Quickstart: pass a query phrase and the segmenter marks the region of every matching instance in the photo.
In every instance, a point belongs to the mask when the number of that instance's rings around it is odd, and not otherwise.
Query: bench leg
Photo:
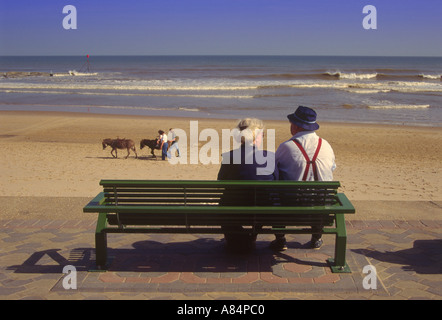
[[[99,213],[96,230],[95,236],[96,256],[96,264],[97,268],[101,270],[106,268],[107,256],[107,234],[103,230],[107,224],[107,220],[106,213]]]
[[[337,273],[352,273],[346,262],[346,246],[347,238],[345,222],[343,214],[336,214],[336,227],[337,231],[335,245],[335,259],[328,259],[332,272]]]

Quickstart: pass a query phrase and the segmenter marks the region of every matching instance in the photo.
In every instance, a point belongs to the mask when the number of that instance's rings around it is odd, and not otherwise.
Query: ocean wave
[[[442,80],[442,75],[440,74],[436,75],[426,74],[420,74],[419,77],[427,79],[438,80]]]
[[[61,77],[82,76],[97,76],[98,74],[99,73],[83,72],[78,72],[74,70],[69,70],[68,72],[62,73],[44,72],[33,72],[15,71],[11,71],[3,73],[3,78],[17,78],[38,77]]]
[[[76,95],[106,96],[130,96],[153,97],[172,97],[195,98],[207,98],[230,99],[251,99],[255,97],[252,95],[235,95],[227,94],[223,95],[217,94],[179,94],[169,93],[171,94],[163,93],[132,93],[110,92],[98,92],[76,91],[62,91],[58,90],[50,91],[46,90],[24,89],[1,89],[0,87],[0,92],[9,93],[30,93],[41,94]]]
[[[392,81],[388,82],[361,83],[349,84],[346,86],[345,90],[352,89],[361,90],[380,90],[380,92],[384,92],[384,90],[388,90],[392,92],[414,93],[415,92],[442,92],[442,85],[438,83],[421,82],[397,81]]]
[[[371,105],[367,106],[367,108],[372,109],[396,109],[394,110],[401,109],[425,109],[430,108],[430,105],[390,105],[386,104],[388,105]]]
[[[419,80],[442,80],[442,74],[402,74],[382,73],[378,72],[368,73],[359,73],[353,72],[349,73],[337,71],[335,72],[325,72],[320,75],[325,76],[331,78],[347,80],[370,80],[374,79],[381,80],[390,80],[403,81],[410,80],[408,81]]]
[[[325,83],[313,82],[306,83],[304,82],[299,82],[301,83],[289,84],[281,84],[261,85],[257,86],[258,91],[259,90],[268,89],[276,89],[297,88],[310,88],[315,89],[313,88],[335,89],[343,89],[347,88],[348,85],[344,83],[324,82]]]
[[[98,73],[82,72],[78,72],[75,70],[69,70],[68,73],[69,75],[74,76],[93,76],[98,74]]]
[[[147,84],[139,84],[131,82],[116,82],[86,83],[24,83],[0,83],[0,89],[18,89],[63,90],[89,90],[87,91],[97,90],[110,91],[108,90],[123,91],[227,91],[252,90],[257,88],[257,86],[228,84],[221,83],[210,85],[204,85],[204,83],[186,84],[184,83],[170,84],[166,82]]]
[[[53,108],[57,109],[64,108],[68,108],[91,109],[95,108],[100,109],[105,109],[128,110],[142,110],[157,111],[161,111],[180,110],[180,108],[166,108],[146,106],[124,106],[102,105],[95,105],[63,104],[52,105],[50,104],[39,104],[35,103],[31,104],[23,103],[0,103],[0,105],[17,106],[35,107],[37,108],[41,107],[48,108]]]
[[[351,89],[344,90],[351,93],[362,94],[367,94],[384,93],[391,92],[391,90],[389,89],[353,89],[349,88]]]
[[[192,112],[198,112],[201,110],[197,108],[179,107],[178,107],[178,110]]]
[[[386,68],[384,72],[380,72],[381,69],[371,72],[370,71],[364,72],[352,72],[332,71],[313,73],[280,73],[258,74],[241,75],[232,77],[232,79],[255,80],[270,80],[268,81],[277,80],[316,80],[314,79],[323,80],[375,80],[373,79],[382,80],[394,80],[398,81],[415,80],[441,80],[442,75],[438,74],[432,74],[406,73],[388,73],[387,70],[394,71]]]
[[[326,72],[322,75],[338,78],[340,79],[355,80],[362,80],[373,79],[377,77],[378,73],[347,73],[339,71],[335,71],[337,72]]]
[[[168,80],[131,80],[127,81],[117,80],[83,80],[77,81],[53,79],[48,81],[37,82],[33,80],[29,82],[9,80],[0,81],[0,90],[8,90],[17,92],[22,91],[40,91],[57,93],[109,95],[184,96],[193,97],[226,98],[252,98],[257,95],[288,94],[294,94],[289,89],[320,89],[345,90],[353,93],[400,92],[442,92],[442,85],[440,81],[368,81],[352,79],[343,79],[339,81],[329,80],[271,80],[265,81],[257,80],[231,81],[224,79],[190,79]],[[271,92],[277,90],[287,90],[284,92]]]

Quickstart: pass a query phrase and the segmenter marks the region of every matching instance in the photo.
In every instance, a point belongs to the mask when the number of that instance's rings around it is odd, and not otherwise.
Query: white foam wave
[[[406,81],[378,81],[370,82],[343,80],[345,81],[321,80],[299,81],[248,81],[206,80],[190,80],[186,79],[174,80],[132,80],[126,81],[118,80],[74,81],[62,79],[44,82],[16,82],[0,81],[0,90],[31,90],[78,91],[70,93],[85,94],[104,94],[111,91],[113,95],[144,95],[148,94],[171,95],[176,95],[218,98],[228,97],[232,99],[232,93],[238,98],[251,98],[257,93],[249,91],[293,88],[346,90],[350,92],[365,94],[370,93],[395,91],[400,92],[442,92],[442,82]]]
[[[45,90],[43,89],[56,90],[103,90],[107,91],[111,90],[120,91],[229,91],[250,90],[257,89],[257,86],[248,86],[226,85],[222,84],[218,85],[212,85],[196,84],[193,86],[179,84],[173,85],[168,85],[166,82],[158,85],[152,84],[137,84],[128,82],[119,84],[118,82],[113,83],[105,82],[93,84],[91,83],[17,83],[0,83],[0,89],[38,89]]]
[[[334,72],[326,72],[326,75],[328,75],[339,78],[339,79],[356,80],[365,80],[372,79],[376,78],[378,74],[376,73],[347,73],[343,72],[338,71]]]
[[[390,92],[390,90],[388,89],[347,89],[346,91],[351,93],[362,94],[366,94],[383,93]]]
[[[426,109],[430,107],[430,105],[368,105],[370,106],[366,106],[370,109],[396,109],[394,110],[401,109]]]
[[[75,70],[69,70],[68,73],[69,75],[74,76],[93,76],[98,74],[98,73],[82,72],[78,72]]]
[[[54,108],[58,109],[63,108],[68,108],[91,109],[96,108],[101,109],[105,109],[128,110],[140,110],[161,111],[169,111],[172,109],[170,108],[164,108],[144,106],[123,106],[101,105],[79,105],[65,104],[61,105],[57,104],[58,105],[42,104],[30,104],[20,103],[20,105],[30,107],[34,107],[39,108],[37,107]],[[1,103],[0,103],[1,106],[3,104]]]
[[[435,75],[425,74],[421,74],[418,76],[424,78],[428,79],[432,79],[435,80],[442,79],[442,75],[441,74]]]
[[[385,90],[408,93],[419,92],[442,92],[442,85],[438,83],[420,82],[394,81],[389,81],[387,82],[363,83],[348,84],[347,88],[354,90],[378,90],[383,91]]]
[[[25,89],[2,89],[0,86],[0,92],[11,93],[22,93],[57,94],[68,94],[83,95],[106,96],[133,96],[156,97],[174,97],[197,98],[208,98],[231,99],[251,99],[255,97],[252,95],[228,95],[230,94],[223,95],[215,94],[211,95],[207,94],[174,94],[152,93],[132,93],[110,92],[99,92],[65,91],[56,90],[52,91],[45,90]]]
[[[198,112],[201,111],[197,108],[190,108],[184,107],[180,107],[177,109],[184,111],[194,112]]]

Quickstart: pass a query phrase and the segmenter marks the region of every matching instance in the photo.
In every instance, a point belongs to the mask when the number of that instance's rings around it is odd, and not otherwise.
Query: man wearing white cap
[[[280,180],[313,181],[333,181],[333,172],[336,168],[335,157],[333,150],[328,142],[317,135],[315,131],[320,128],[316,121],[316,113],[313,109],[303,106],[299,106],[295,112],[287,116],[291,124],[290,129],[292,137],[280,145],[276,152],[276,170]],[[276,239],[271,244],[271,248],[277,251],[282,251],[286,249],[286,240],[284,235],[275,235]],[[313,231],[319,232],[312,235],[311,244],[311,248],[321,248],[323,241],[320,232],[322,228],[312,227]]]

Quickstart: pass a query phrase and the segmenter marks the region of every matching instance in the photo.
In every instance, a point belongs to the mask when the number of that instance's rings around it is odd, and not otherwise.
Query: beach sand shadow
[[[87,159],[93,159],[112,160],[127,160],[131,159],[138,160],[161,160],[160,156],[155,158],[151,156],[138,156],[138,158],[136,158],[133,156],[128,156],[130,157],[126,159],[125,156],[120,156],[117,158],[110,156],[95,156],[97,157],[89,156],[84,157]]]

